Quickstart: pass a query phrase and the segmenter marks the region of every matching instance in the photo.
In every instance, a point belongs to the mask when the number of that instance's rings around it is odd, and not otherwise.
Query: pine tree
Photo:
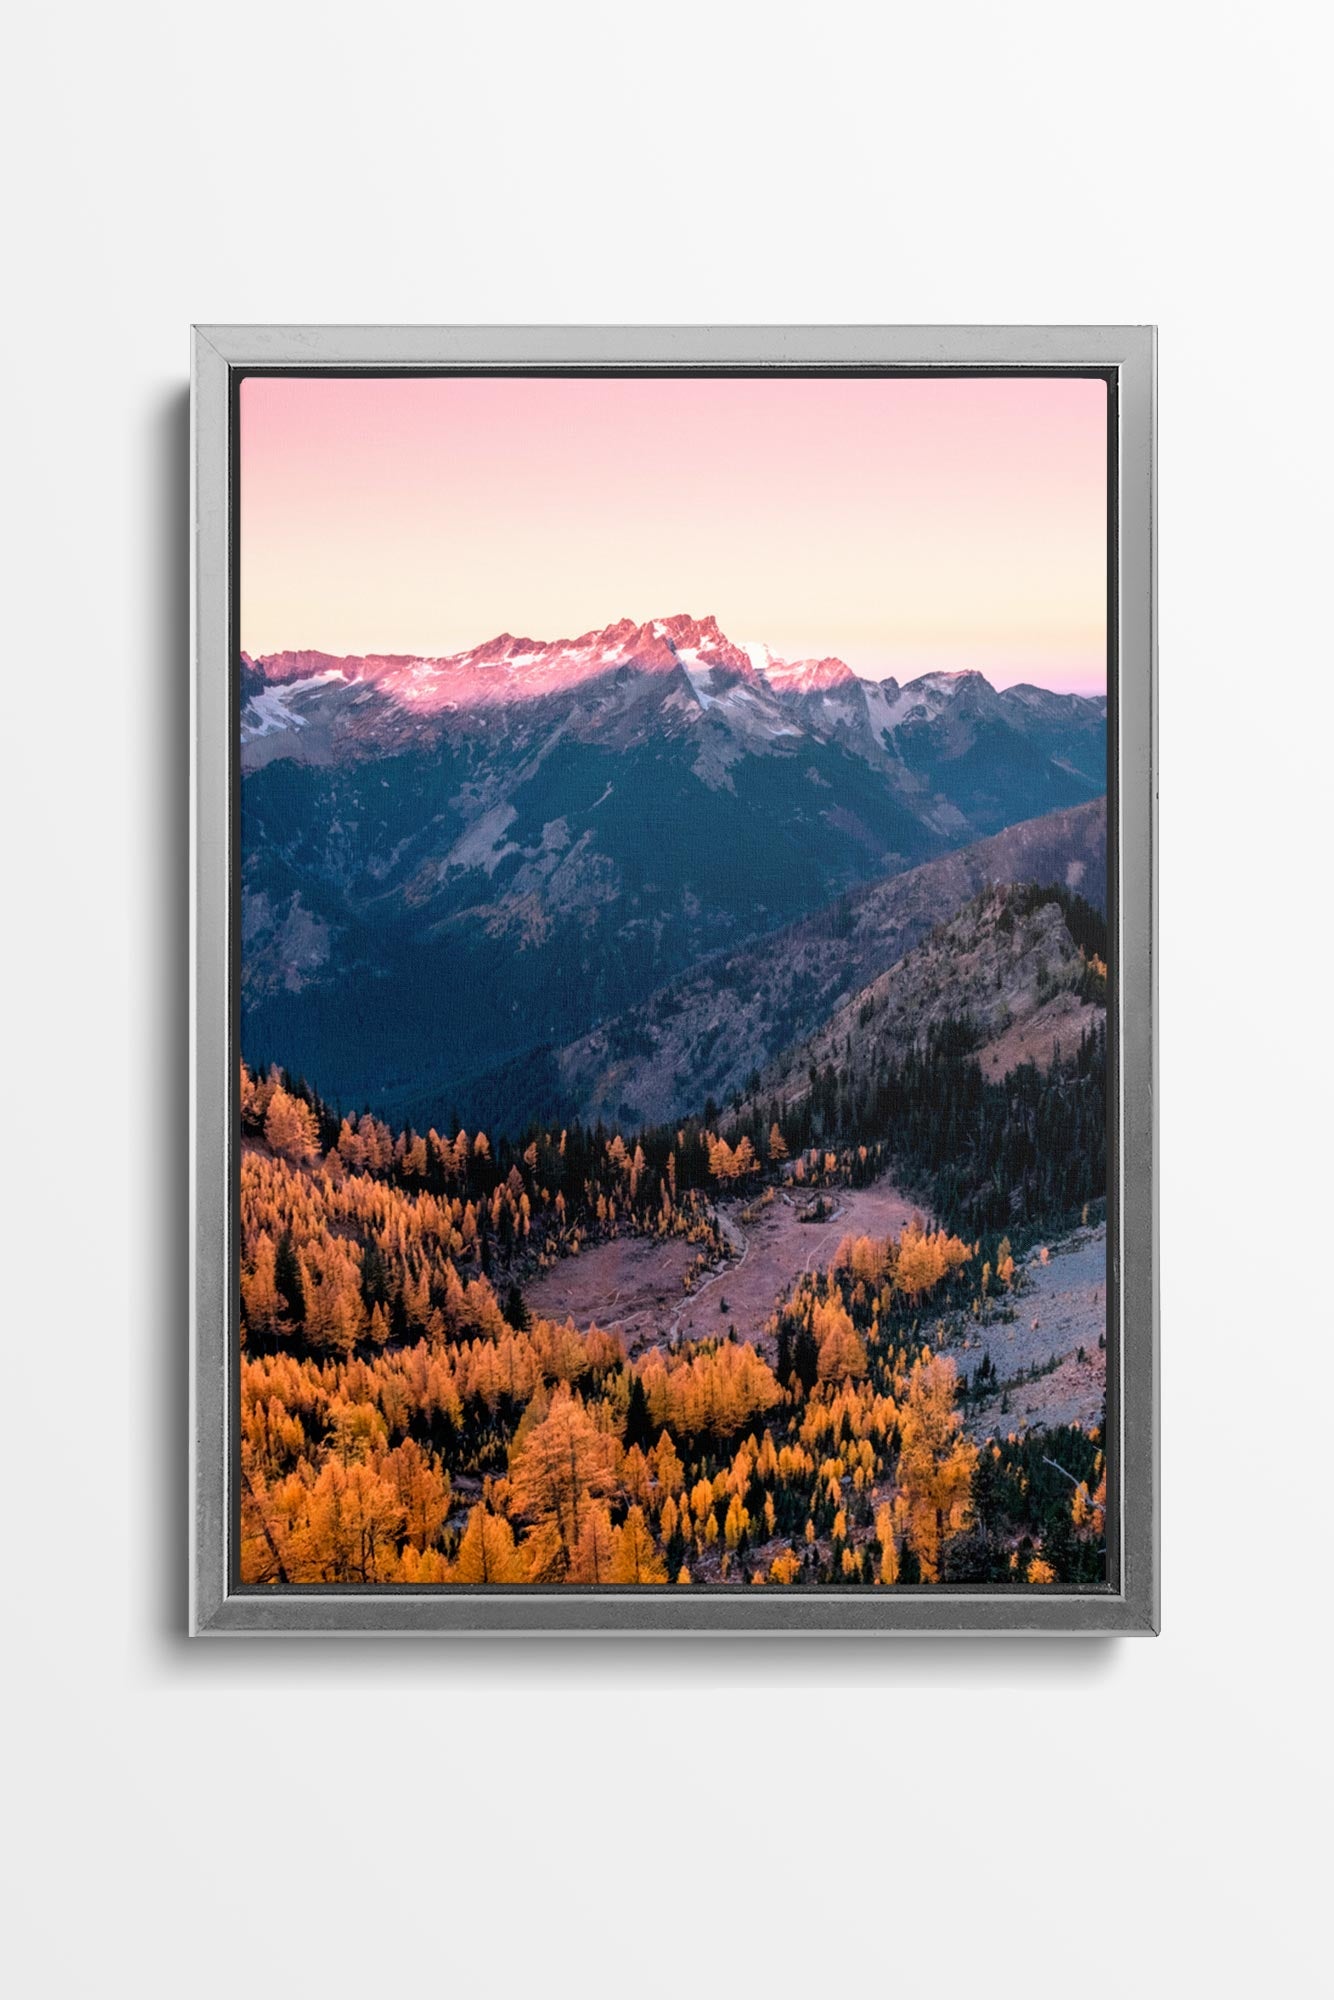
[[[793,1352],[793,1369],[797,1379],[808,1394],[814,1386],[819,1374],[819,1347],[809,1327],[804,1324],[798,1333]]]
[[[654,1430],[646,1392],[641,1377],[636,1374],[632,1377],[623,1436],[627,1448],[636,1447],[646,1451],[653,1444]]]
[[[285,1229],[276,1246],[274,1274],[275,1287],[286,1307],[286,1317],[294,1329],[304,1328],[307,1309],[301,1263],[295,1249],[290,1231]]]

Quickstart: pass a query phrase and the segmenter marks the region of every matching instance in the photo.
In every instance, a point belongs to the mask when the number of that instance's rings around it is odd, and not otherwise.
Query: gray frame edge
[[[1157,606],[1157,328],[1133,329],[1119,366],[1118,709],[1117,757],[1118,789],[1118,1116],[1115,1149],[1120,1226],[1116,1257],[1118,1334],[1122,1378],[1118,1447],[1123,1595],[1140,1631],[1156,1635],[1160,1628],[1160,1355],[1157,1041],[1158,925]]]
[[[1039,327],[352,327],[207,325],[192,329],[191,612],[193,647],[191,775],[191,1021],[190,1632],[192,1636],[776,1635],[1149,1636],[1159,1631],[1159,1338],[1156,1073],[1157,895],[1156,329],[1147,326]],[[710,1591],[405,1593],[396,1590],[256,1592],[230,1588],[231,1452],[234,1057],[230,991],[232,806],[230,571],[230,388],[235,368],[545,367],[949,367],[1115,368],[1118,380],[1118,786],[1117,1116],[1111,1160],[1120,1223],[1114,1258],[1120,1392],[1117,1452],[1121,1589],[1096,1593]]]

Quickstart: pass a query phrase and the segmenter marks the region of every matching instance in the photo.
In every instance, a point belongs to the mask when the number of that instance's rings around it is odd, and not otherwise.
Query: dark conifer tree
[[[306,1301],[300,1263],[295,1251],[290,1231],[284,1230],[276,1248],[274,1277],[276,1289],[285,1301],[288,1319],[294,1328],[303,1328],[306,1317]]]
[[[647,1450],[654,1441],[654,1431],[650,1416],[647,1398],[641,1378],[637,1374],[632,1378],[623,1439],[627,1447],[637,1446],[642,1450]]]

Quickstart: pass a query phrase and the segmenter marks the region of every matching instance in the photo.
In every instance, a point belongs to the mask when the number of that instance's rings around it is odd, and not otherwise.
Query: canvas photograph
[[[1109,720],[1115,475],[1113,389],[1105,372],[311,372],[247,370],[235,388],[236,1122],[235,1568],[241,1589],[1062,1593],[1106,1590],[1118,1468],[1108,1421]]]

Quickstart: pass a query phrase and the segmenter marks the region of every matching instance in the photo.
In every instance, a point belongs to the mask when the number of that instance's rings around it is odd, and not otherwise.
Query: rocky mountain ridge
[[[923,943],[933,930],[982,891],[1016,882],[1060,885],[1102,909],[1106,900],[1106,801],[1025,823],[886,880],[852,891],[832,907],[728,956],[694,968],[634,1009],[559,1051],[561,1090],[586,1118],[618,1119],[629,1125],[672,1118],[712,1097],[720,1107],[779,1059],[821,1030],[844,1036],[874,983]],[[954,992],[943,1003],[958,1013],[967,1002]],[[966,967],[959,992],[970,991]]]
[[[1021,684],[997,693],[979,672],[927,673],[905,684],[860,676],[837,657],[783,661],[762,644],[735,645],[714,618],[679,614],[638,625],[630,618],[572,640],[545,642],[504,634],[460,654],[438,657],[395,655],[336,656],[308,649],[240,659],[242,769],[253,770],[279,756],[320,763],[338,755],[373,754],[386,744],[430,739],[463,719],[520,728],[514,712],[532,704],[591,708],[602,727],[623,721],[654,682],[670,715],[656,721],[694,722],[705,717],[748,749],[793,751],[803,735],[836,741],[875,767],[929,821],[945,807],[941,832],[953,827],[947,797],[934,797],[925,782],[930,762],[967,756],[981,730],[1000,726],[1028,744],[1056,731],[1071,739],[1056,752],[1073,775],[1100,790],[1106,701]],[[724,783],[727,759],[701,760],[704,782]]]
[[[1093,801],[1104,791],[1105,705],[1028,688],[996,692],[979,676],[926,675],[904,687],[862,680],[835,658],[783,663],[758,644],[734,645],[713,620],[681,616],[637,624],[630,619],[554,646],[508,635],[441,661],[382,655],[340,660],[311,650],[241,660],[243,1045],[249,1057],[307,1071],[340,1099],[403,1117],[456,1098],[494,1119],[519,1120],[565,1096],[553,1057],[689,972],[826,908],[847,890],[912,869],[999,829]]]
[[[1002,1075],[1026,1058],[1044,1068],[1056,1052],[1069,1052],[1084,1034],[1105,1020],[1105,963],[1075,940],[1053,886],[994,884],[972,897],[896,963],[843,1001],[817,1031],[787,1050],[764,1071],[752,1096],[763,1105],[775,1098],[786,1106],[805,1094],[812,1070],[851,1065],[853,1076],[868,1075],[882,1059],[898,1060],[912,1047],[924,1048],[930,1031],[949,1022],[966,1023],[986,1075]]]

